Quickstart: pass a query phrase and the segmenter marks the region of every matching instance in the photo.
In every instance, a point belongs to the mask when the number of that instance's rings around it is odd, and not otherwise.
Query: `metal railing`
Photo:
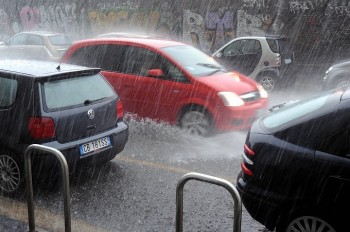
[[[236,188],[229,181],[219,178],[203,174],[197,173],[188,173],[183,176],[178,182],[176,189],[176,232],[183,232],[183,189],[186,182],[192,179],[213,184],[226,188],[230,193],[234,201],[234,215],[233,232],[241,232],[242,205],[241,198]]]
[[[64,209],[65,231],[68,232],[72,231],[71,230],[70,202],[69,176],[68,167],[66,160],[62,153],[58,150],[53,148],[41,145],[33,144],[26,149],[24,156],[25,170],[26,190],[27,194],[28,216],[29,232],[35,232],[35,222],[34,207],[33,192],[32,173],[31,166],[32,156],[31,156],[34,151],[38,151],[45,152],[45,154],[51,154],[55,155],[58,160],[59,160],[62,171],[63,189],[64,205]]]

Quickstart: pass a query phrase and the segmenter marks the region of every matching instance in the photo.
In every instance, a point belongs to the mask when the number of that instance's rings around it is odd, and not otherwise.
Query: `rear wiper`
[[[94,102],[99,101],[106,98],[107,97],[103,97],[98,99],[93,100],[87,99],[84,101],[84,105],[88,105]]]

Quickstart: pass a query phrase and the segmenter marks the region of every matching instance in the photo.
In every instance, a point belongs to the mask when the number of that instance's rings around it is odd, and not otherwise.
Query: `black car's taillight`
[[[124,116],[124,111],[122,102],[119,98],[116,105],[117,115],[116,114],[117,118],[117,121],[122,121]]]
[[[255,156],[253,155],[255,154],[253,150],[251,150],[245,143],[244,148],[244,153],[251,156]]]
[[[44,139],[51,138],[55,137],[55,125],[53,119],[49,117],[30,117],[28,121],[28,129],[31,136],[35,139]]]
[[[249,176],[252,176],[253,174],[252,170],[249,168],[253,166],[253,162],[251,158],[255,155],[254,151],[248,147],[249,146],[245,144],[244,146],[243,161],[241,164],[241,168],[244,173]]]

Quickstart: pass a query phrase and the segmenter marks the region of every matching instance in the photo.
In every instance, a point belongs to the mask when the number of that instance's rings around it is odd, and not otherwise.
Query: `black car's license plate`
[[[110,139],[109,137],[106,137],[93,141],[80,145],[80,155],[83,156],[89,153],[93,152],[102,148],[103,148],[107,147],[111,145]]]

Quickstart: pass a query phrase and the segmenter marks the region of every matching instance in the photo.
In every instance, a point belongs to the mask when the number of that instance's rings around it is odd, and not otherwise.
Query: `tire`
[[[350,85],[350,78],[342,78],[338,80],[337,80],[334,85],[334,88],[337,89],[345,89],[349,87]]]
[[[0,192],[7,196],[10,196],[17,192],[24,187],[24,173],[23,162],[20,162],[12,153],[1,151],[0,154]]]
[[[283,223],[279,222],[277,225],[276,230],[278,232],[315,232],[313,231],[322,232],[335,232],[337,231],[334,225],[336,225],[331,223],[331,220],[324,216],[320,216],[323,214],[318,214],[309,212],[309,213],[305,212],[305,213],[292,216],[287,219],[283,219]]]
[[[262,73],[258,78],[257,80],[267,92],[271,92],[276,89],[277,85],[278,79],[276,75],[268,72],[264,73]]]
[[[190,110],[185,112],[181,118],[180,123],[180,127],[186,132],[192,135],[204,136],[208,136],[212,133],[213,129],[213,125],[211,117],[206,113],[198,110]]]

